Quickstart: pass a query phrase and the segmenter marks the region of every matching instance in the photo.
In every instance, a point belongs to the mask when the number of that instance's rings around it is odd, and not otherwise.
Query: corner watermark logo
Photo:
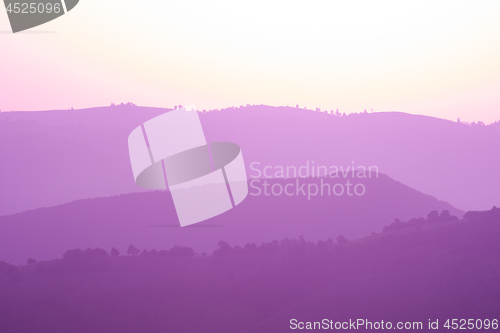
[[[46,0],[30,1],[8,0],[4,0],[4,2],[6,9],[13,33],[23,31],[43,24],[53,20],[65,14],[74,8],[78,4],[79,0]]]
[[[220,214],[234,207],[243,201],[248,194],[248,185],[245,167],[240,147],[234,143],[226,142],[211,142],[207,144],[201,124],[198,113],[194,107],[187,107],[168,112],[150,120],[133,130],[129,136],[128,141],[130,160],[134,177],[137,185],[147,189],[169,189],[172,197],[181,227],[197,223]]]

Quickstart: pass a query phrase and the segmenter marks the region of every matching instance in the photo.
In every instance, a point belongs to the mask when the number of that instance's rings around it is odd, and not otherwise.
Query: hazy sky
[[[171,107],[177,104],[196,104],[200,110],[247,104],[294,105],[310,108],[337,109],[346,113],[373,109],[377,111],[398,111],[421,114],[456,120],[493,122],[500,119],[500,1],[291,1],[254,0],[250,1],[197,1],[82,0],[72,11],[58,19],[23,33],[12,34],[5,9],[0,10],[0,110],[37,110],[91,107],[130,101],[138,105]]]

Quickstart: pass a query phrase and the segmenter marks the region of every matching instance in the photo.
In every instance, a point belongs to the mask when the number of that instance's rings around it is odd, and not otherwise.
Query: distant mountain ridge
[[[16,213],[29,209],[52,206],[80,199],[108,196],[125,193],[145,191],[134,184],[128,155],[127,138],[130,132],[143,122],[167,111],[169,109],[135,107],[131,106],[118,106],[78,110],[45,111],[35,112],[8,112],[0,113],[0,155],[2,159],[0,166],[0,215]]]
[[[496,152],[500,150],[500,127],[496,124],[488,126],[472,126],[430,117],[393,112],[383,113],[353,114],[341,117],[316,111],[287,107],[273,107],[260,105],[209,112],[200,116],[208,141],[230,141],[241,146],[248,173],[250,163],[260,162],[262,166],[291,165],[300,166],[311,160],[317,165],[331,166],[370,165],[378,166],[380,171],[420,191],[434,196],[464,210],[489,209],[500,200],[500,159]],[[128,155],[127,138],[131,130],[145,121],[170,110],[124,105],[89,109],[34,112],[0,112],[0,154],[2,161],[0,168],[0,216],[35,208],[51,206],[80,199],[144,191],[134,184]]]

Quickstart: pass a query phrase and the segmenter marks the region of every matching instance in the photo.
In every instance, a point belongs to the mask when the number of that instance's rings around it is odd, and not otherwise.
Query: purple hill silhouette
[[[133,181],[128,153],[127,138],[131,130],[143,122],[167,111],[166,109],[138,108],[131,106],[120,106],[72,111],[18,112],[0,113],[0,153],[2,160],[0,167],[0,216],[35,208],[52,206],[80,199],[143,191]]]
[[[354,114],[342,117],[298,108],[259,106],[240,107],[200,114],[208,141],[224,141],[235,142],[241,146],[247,168],[253,162],[274,166],[303,165],[309,160],[318,165],[347,167],[351,165],[378,166],[380,171],[411,187],[450,203],[461,209],[488,209],[500,199],[500,159],[496,152],[500,150],[500,127],[496,124],[488,126],[471,126],[430,117],[395,113]],[[0,153],[2,157],[0,168],[0,216],[40,207],[48,207],[81,199],[144,191],[134,184],[128,155],[127,138],[131,130],[143,122],[169,110],[167,109],[138,107],[129,105],[78,110],[31,112],[5,112],[0,114]]]
[[[209,141],[235,141],[242,147],[246,163],[257,161],[265,165],[304,165],[308,159],[318,165],[351,165],[352,161],[357,165],[377,165],[380,171],[401,182],[420,191],[434,196],[464,210],[488,209],[499,202],[500,194],[500,155],[494,152],[500,151],[500,123],[484,126],[473,126],[430,117],[394,112],[355,114],[341,117],[325,113],[286,107],[251,106],[240,109],[208,113],[201,118]]]
[[[221,239],[233,245],[243,245],[248,242],[258,243],[302,236],[311,241],[337,237],[340,233],[349,239],[367,236],[373,232],[382,232],[382,228],[398,218],[406,221],[413,217],[425,217],[432,210],[448,210],[451,214],[461,217],[463,212],[446,203],[412,189],[380,173],[379,178],[365,179],[366,194],[362,196],[347,196],[319,195],[308,200],[306,196],[280,196],[250,195],[237,207],[221,215],[188,227],[180,228],[172,200],[168,191],[130,194],[104,198],[87,199],[49,208],[42,208],[12,215],[0,217],[0,259],[17,264],[24,263],[30,257],[40,260],[57,259],[66,249],[96,247],[108,249],[115,247],[124,252],[130,243],[141,249],[167,249],[175,245],[189,246],[199,253],[213,251]],[[279,183],[283,186],[288,183],[295,183],[296,179],[268,180],[271,184]],[[298,181],[319,183],[319,179],[301,179]],[[340,181],[331,179],[332,184]],[[255,194],[256,189],[249,192]]]
[[[461,318],[456,324],[472,325],[471,331],[496,331],[498,323],[500,286],[498,264],[500,260],[500,213],[498,208],[487,212],[469,212],[466,219],[450,225],[407,233],[394,233],[370,236],[361,241],[344,243],[322,242],[313,243],[305,239],[281,239],[276,242],[236,249],[222,244],[216,255],[196,256],[190,251],[150,251],[135,255],[109,256],[105,250],[99,249],[65,251],[62,259],[34,263],[17,268],[0,260],[0,321],[2,332],[16,333],[117,332],[127,333],[194,332],[221,333],[246,332],[271,333],[291,331],[291,321],[339,323],[360,319],[371,322],[373,327],[360,325],[359,331],[393,331],[398,323],[409,324],[408,331],[428,331],[428,322],[439,320],[438,331],[446,332],[445,324],[452,325],[452,318]]]

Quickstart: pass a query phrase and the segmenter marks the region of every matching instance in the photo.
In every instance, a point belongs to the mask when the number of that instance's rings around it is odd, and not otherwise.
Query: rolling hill
[[[399,323],[422,323],[422,331],[427,331],[428,322],[438,320],[438,331],[449,331],[443,326],[448,319],[471,319],[491,331],[500,311],[499,259],[500,253],[500,220],[497,208],[489,212],[491,219],[475,218],[438,228],[402,234],[395,233],[371,236],[361,242],[351,242],[340,244],[289,239],[250,250],[227,252],[204,256],[176,256],[152,252],[135,256],[101,257],[87,261],[67,256],[62,259],[19,267],[13,280],[0,271],[0,327],[7,332],[59,333],[74,332],[214,332],[289,332],[292,318],[300,322],[331,321],[335,324],[360,319],[374,323],[391,323],[393,328]],[[94,261],[100,265],[85,265]],[[368,331],[364,325],[359,331]],[[416,331],[419,326],[409,326]]]
[[[339,166],[361,165],[378,167],[381,172],[411,187],[445,201],[463,210],[491,208],[500,198],[500,160],[496,152],[500,150],[500,127],[496,124],[488,126],[472,126],[430,117],[391,112],[383,113],[355,114],[341,117],[315,111],[287,107],[248,106],[199,114],[208,141],[227,141],[240,144],[249,175],[251,163],[258,162],[263,166],[301,166],[314,161],[316,165]],[[131,130],[143,122],[169,109],[138,107],[131,105],[88,109],[35,112],[0,112],[0,215],[17,213],[30,209],[52,206],[77,200],[143,191],[134,184],[128,155],[127,138]]]
[[[30,257],[40,260],[57,259],[66,249],[96,247],[108,249],[115,247],[124,252],[130,243],[141,249],[146,248],[167,249],[174,245],[190,246],[197,252],[212,252],[220,240],[242,245],[248,242],[261,242],[303,236],[309,240],[315,241],[326,238],[334,238],[341,234],[350,239],[366,236],[374,232],[381,232],[383,227],[397,218],[404,220],[427,215],[431,210],[449,210],[451,214],[461,217],[463,212],[446,203],[412,189],[380,173],[378,178],[362,179],[367,192],[361,196],[335,195],[319,195],[309,198],[305,195],[266,195],[261,186],[261,195],[257,195],[256,183],[250,189],[250,194],[242,203],[226,213],[188,227],[180,228],[169,191],[139,193],[108,197],[80,200],[57,206],[32,210],[17,214],[0,217],[0,259],[17,264],[24,263]],[[321,180],[316,178],[303,179],[268,179],[269,183],[284,186],[289,183],[314,183],[319,185]],[[341,180],[330,179],[331,185],[347,181],[360,182],[349,177]]]

